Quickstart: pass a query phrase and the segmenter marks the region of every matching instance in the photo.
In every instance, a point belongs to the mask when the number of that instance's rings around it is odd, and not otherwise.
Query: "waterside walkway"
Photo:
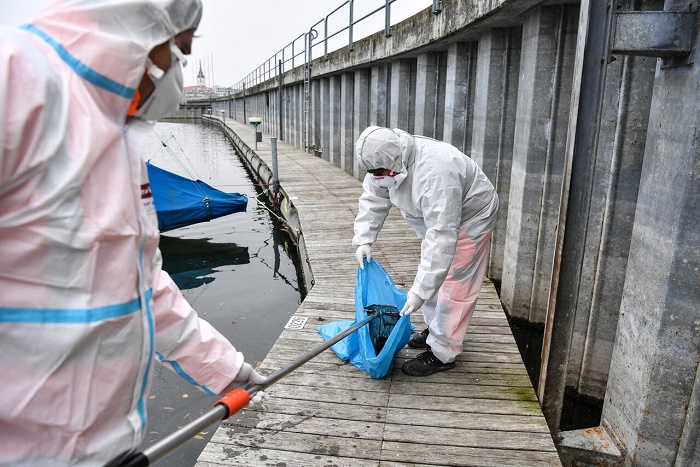
[[[329,349],[269,388],[270,399],[253,409],[241,411],[222,424],[200,456],[196,466],[428,466],[521,466],[562,465],[493,285],[486,280],[465,341],[465,351],[458,359],[456,369],[423,378],[409,378],[400,371],[402,363],[419,352],[406,348],[399,353],[392,376],[376,381],[363,372],[339,360]],[[315,329],[324,322],[354,318],[355,249],[351,246],[352,228],[362,184],[336,166],[279,141],[278,158],[281,186],[297,208],[314,284],[295,315],[309,318],[302,330],[284,330],[262,364],[261,373],[270,373],[324,342]],[[372,253],[399,286],[410,287],[419,257],[420,243],[395,208],[388,218]],[[251,148],[255,147],[254,128],[226,119],[226,124]],[[265,136],[256,153],[271,166],[269,138]],[[411,317],[418,330],[425,329],[420,312]]]

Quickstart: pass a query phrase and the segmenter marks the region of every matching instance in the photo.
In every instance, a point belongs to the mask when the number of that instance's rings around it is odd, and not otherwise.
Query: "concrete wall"
[[[353,144],[367,125],[398,127],[410,132],[448,141],[478,162],[498,190],[501,204],[492,242],[488,274],[500,287],[501,302],[511,318],[545,326],[542,375],[538,392],[553,435],[558,439],[564,391],[605,402],[600,429],[619,442],[623,461],[629,465],[700,465],[700,376],[697,365],[700,360],[700,192],[700,151],[696,129],[700,122],[697,47],[690,58],[658,59],[652,56],[609,56],[611,25],[618,11],[637,10],[688,9],[675,0],[618,1],[620,10],[610,10],[602,0],[556,2],[531,0],[443,0],[443,12],[435,16],[429,8],[392,28],[391,38],[380,32],[356,43],[354,52],[343,48],[313,62],[309,106],[309,150],[360,179],[365,175],[354,158]],[[231,118],[264,117],[263,130],[303,149],[304,145],[303,68],[285,72],[281,89],[277,78],[222,100],[199,104],[204,108],[225,109]],[[579,465],[586,464],[580,453],[599,449],[588,433],[580,433],[584,447],[575,446]]]

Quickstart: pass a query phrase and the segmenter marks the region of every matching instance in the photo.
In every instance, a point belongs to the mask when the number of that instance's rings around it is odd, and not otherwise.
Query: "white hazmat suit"
[[[356,155],[360,166],[367,170],[386,169],[396,173],[394,182],[387,189],[385,181],[368,173],[363,182],[364,191],[359,200],[359,212],[355,220],[353,245],[358,246],[374,244],[392,205],[399,208],[403,216],[422,240],[421,259],[410,292],[425,301],[422,308],[425,322],[429,330],[427,342],[435,356],[444,363],[453,362],[462,351],[464,338],[477,301],[487,264],[488,248],[498,206],[498,197],[493,186],[475,162],[450,144],[424,137],[413,136],[401,130],[372,126],[363,131],[356,144]]]
[[[138,136],[151,128],[141,120],[125,126],[128,108],[145,71],[149,51],[184,31],[196,28],[203,12],[200,0],[69,0],[53,2],[21,29],[0,29],[0,144],[0,430],[0,465],[31,466],[102,465],[141,444],[146,424],[146,403],[154,357],[209,394],[221,393],[235,377],[251,373],[242,356],[213,326],[197,317],[161,265],[156,218],[145,168],[137,149]]]

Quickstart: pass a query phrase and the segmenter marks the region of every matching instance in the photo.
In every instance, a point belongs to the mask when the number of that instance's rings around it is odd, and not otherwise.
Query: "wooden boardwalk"
[[[241,411],[222,424],[200,456],[196,466],[425,466],[521,466],[562,465],[493,285],[486,280],[465,341],[465,352],[458,357],[456,369],[422,378],[407,377],[400,370],[402,363],[419,352],[405,347],[399,354],[390,377],[374,381],[364,372],[339,360],[329,349],[268,389],[270,398],[254,409]],[[279,141],[278,152],[280,183],[298,210],[315,284],[295,314],[309,318],[303,330],[284,330],[262,364],[261,373],[270,373],[324,342],[315,329],[325,322],[354,318],[354,282],[357,267],[351,242],[361,183],[332,164]],[[399,286],[410,286],[418,263],[420,243],[395,208],[388,218],[372,253]],[[253,128],[227,119],[227,123],[251,148],[255,147]],[[269,138],[255,151],[270,165]],[[413,313],[412,320],[418,331],[426,328],[420,313]]]

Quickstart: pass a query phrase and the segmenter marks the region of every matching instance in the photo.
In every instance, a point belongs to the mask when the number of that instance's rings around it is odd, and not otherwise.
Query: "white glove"
[[[361,269],[364,269],[364,259],[365,257],[368,263],[372,259],[371,252],[371,244],[365,244],[359,246],[356,251],[356,258]]]
[[[266,392],[262,391],[258,391],[255,395],[251,396],[250,401],[247,406],[249,408],[253,407],[255,405],[260,403],[264,400],[268,399],[270,397],[269,396]]]
[[[256,372],[254,368],[248,363],[244,362],[237,375],[233,378],[233,382],[242,383],[249,382],[253,384],[261,384],[267,381],[267,377],[263,376]]]
[[[252,384],[261,384],[267,381],[267,377],[261,375],[248,363],[244,362],[239,371],[230,384],[226,391],[230,390],[231,387],[236,387],[249,382]],[[250,408],[268,398],[268,395],[263,391],[259,391],[250,397],[250,401],[247,406]]]
[[[409,315],[413,312],[420,308],[423,304],[424,300],[414,293],[409,291],[406,302],[400,313],[401,316],[405,315]]]

